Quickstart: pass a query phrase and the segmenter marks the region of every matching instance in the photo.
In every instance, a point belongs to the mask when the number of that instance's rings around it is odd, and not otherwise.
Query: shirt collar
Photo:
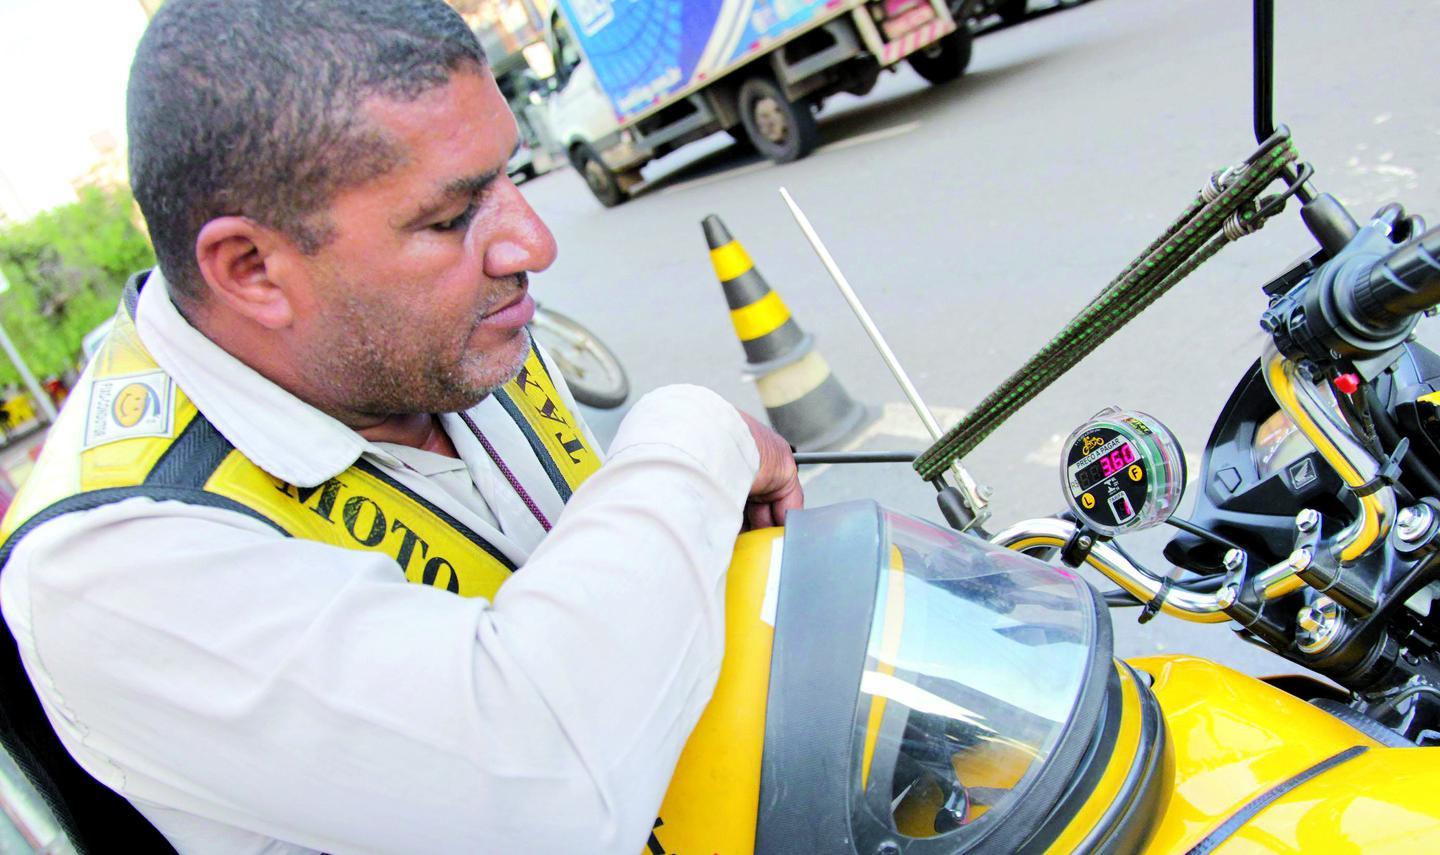
[[[314,487],[349,468],[371,446],[363,437],[342,423],[289,393],[211,341],[180,314],[170,298],[166,281],[157,267],[145,282],[138,301],[136,325],[141,340],[155,360],[223,436],[251,461],[273,476],[300,487]]]

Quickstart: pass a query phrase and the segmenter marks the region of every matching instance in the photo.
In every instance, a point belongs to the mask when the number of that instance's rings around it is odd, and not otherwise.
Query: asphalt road
[[[719,213],[855,397],[883,415],[858,442],[865,448],[921,448],[927,445],[896,386],[794,224],[776,190],[787,186],[819,230],[932,408],[953,421],[1045,342],[1177,214],[1209,175],[1253,150],[1249,0],[1096,0],[988,32],[976,42],[971,71],[959,82],[934,89],[905,67],[863,98],[837,97],[821,113],[822,150],[804,161],[777,167],[742,152],[721,134],[647,166],[645,193],[620,208],[603,211],[569,169],[526,184],[525,193],[556,233],[562,252],[553,269],[533,279],[539,299],[590,324],[623,358],[637,393],[671,382],[703,383],[752,413],[763,413],[755,389],[741,377],[742,360],[698,225],[706,214]],[[1314,246],[1293,211],[1228,249],[1108,342],[986,441],[966,463],[993,488],[996,525],[1059,511],[1058,442],[1076,425],[1111,403],[1152,413],[1170,426],[1197,461],[1222,404],[1263,343],[1255,320],[1264,304],[1259,285]],[[1316,183],[1364,217],[1391,199],[1440,221],[1440,79],[1432,74],[1437,0],[1392,0],[1374,5],[1327,0],[1278,0],[1276,119],[1291,126],[1302,158],[1316,165]],[[1132,610],[1115,612],[1119,653],[1196,652],[1256,674],[1294,668],[1235,639],[1223,627],[1196,627],[1165,619],[1137,628]],[[805,476],[811,505],[871,497],[910,513],[936,519],[932,492],[903,465],[828,468]],[[1135,537],[1138,552],[1158,562],[1164,533]],[[613,433],[619,413],[591,413],[601,434]]]

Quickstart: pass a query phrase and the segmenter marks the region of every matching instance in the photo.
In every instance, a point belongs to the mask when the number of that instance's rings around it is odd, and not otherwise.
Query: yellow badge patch
[[[84,448],[88,449],[119,440],[140,437],[165,437],[173,435],[174,407],[173,382],[162,371],[144,373],[96,380],[92,386],[86,420]]]

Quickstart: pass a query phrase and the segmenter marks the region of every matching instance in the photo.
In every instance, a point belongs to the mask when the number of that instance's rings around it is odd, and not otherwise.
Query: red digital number
[[[1102,477],[1107,478],[1123,469],[1136,459],[1133,447],[1126,443],[1101,459],[1101,467]]]

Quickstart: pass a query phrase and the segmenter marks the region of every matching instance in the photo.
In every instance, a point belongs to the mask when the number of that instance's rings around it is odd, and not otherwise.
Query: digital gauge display
[[[1109,536],[1153,526],[1171,515],[1178,504],[1186,479],[1183,453],[1170,431],[1152,417],[1138,412],[1110,408],[1099,413],[1069,436],[1062,468],[1062,482],[1070,509],[1091,529]]]
[[[1117,437],[1106,446],[1113,446],[1115,442],[1119,442],[1118,448],[1103,454],[1099,459],[1080,469],[1073,475],[1080,489],[1088,491],[1096,484],[1119,473],[1130,465],[1136,463],[1138,458],[1133,445]]]

